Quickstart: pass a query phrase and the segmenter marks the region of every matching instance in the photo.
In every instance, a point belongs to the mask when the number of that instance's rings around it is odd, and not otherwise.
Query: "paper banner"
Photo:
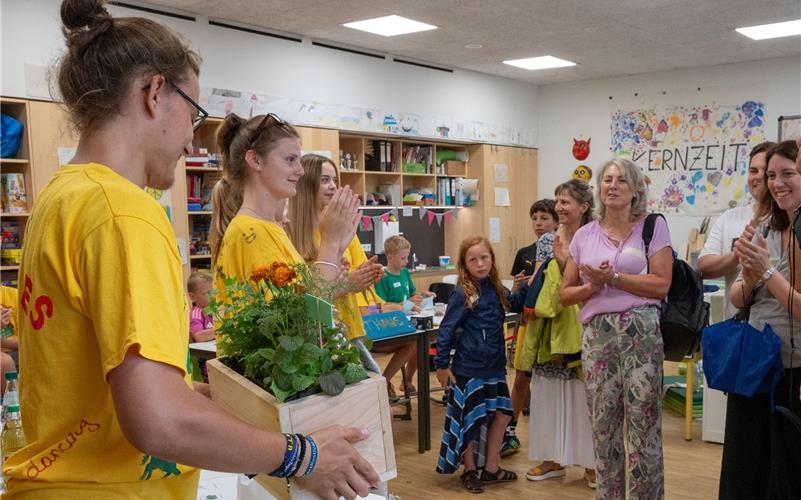
[[[452,214],[454,211],[452,210],[444,213],[444,218],[445,222],[451,222],[452,218]]]
[[[428,224],[431,225],[434,219],[436,214],[433,212],[429,211],[428,210],[427,215]]]
[[[390,213],[394,220],[397,220],[398,215],[398,211],[397,208],[393,208]]]
[[[363,231],[367,231],[371,230],[372,226],[372,220],[371,218],[367,216],[362,216],[362,221]]]
[[[440,213],[438,213],[434,215],[436,215],[436,219],[439,226],[443,225],[442,224],[442,219],[444,214]]]
[[[382,219],[384,223],[389,223],[390,219],[390,213],[388,212],[382,215]]]
[[[454,209],[451,211],[454,218],[457,219],[458,219],[458,209]]]
[[[424,209],[426,208],[420,207],[419,211],[419,215],[420,219],[423,219],[428,210]]]

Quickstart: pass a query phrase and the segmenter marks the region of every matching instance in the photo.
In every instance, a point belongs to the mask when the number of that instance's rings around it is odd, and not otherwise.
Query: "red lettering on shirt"
[[[54,309],[54,305],[52,300],[49,296],[45,295],[38,296],[34,302],[34,310],[29,313],[29,304],[32,295],[33,283],[30,277],[26,275],[24,281],[24,286],[21,299],[21,309],[25,315],[29,316],[32,325],[35,330],[41,329],[44,325],[46,319],[52,317]]]
[[[30,300],[33,285],[32,281],[28,275],[26,275],[24,281],[24,286],[22,295],[21,300],[21,309],[26,315],[28,311],[28,304]]]
[[[53,311],[53,302],[47,295],[38,296],[35,302],[35,312],[38,313],[34,316],[34,311],[31,312],[31,316],[32,325],[35,330],[41,329],[45,322],[46,318],[52,317]]]

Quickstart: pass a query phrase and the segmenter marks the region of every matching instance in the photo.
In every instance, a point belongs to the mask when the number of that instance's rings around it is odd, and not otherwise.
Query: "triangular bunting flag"
[[[454,211],[448,211],[448,212],[443,213],[445,222],[451,222],[452,218],[452,212]]]
[[[431,225],[435,217],[435,213],[433,212],[428,211],[427,214],[427,216],[428,224]]]
[[[450,212],[452,212],[454,218],[458,219],[458,209],[454,209]]]
[[[436,216],[437,223],[441,226],[442,224],[442,219],[444,214],[440,213],[437,213]]]
[[[421,207],[419,209],[419,218],[422,219],[423,219],[426,213],[427,212],[425,208]]]
[[[362,219],[363,231],[367,231],[371,230],[372,226],[372,219],[368,216],[363,216]]]
[[[389,223],[390,215],[388,211],[387,213],[383,214],[382,218],[384,223]]]

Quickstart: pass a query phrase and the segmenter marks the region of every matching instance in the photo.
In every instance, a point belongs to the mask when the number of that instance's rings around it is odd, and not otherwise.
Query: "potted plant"
[[[331,425],[357,426],[370,429],[370,437],[354,446],[372,465],[384,481],[396,476],[390,414],[385,379],[376,375],[369,376],[359,361],[359,354],[334,321],[330,300],[342,285],[326,283],[315,268],[302,264],[277,263],[255,270],[248,281],[225,279],[225,291],[209,306],[217,320],[217,348],[221,358],[207,362],[212,399],[254,426],[279,432],[306,433]],[[310,493],[295,485],[287,492],[285,480],[260,475],[257,480],[277,498],[315,498]]]

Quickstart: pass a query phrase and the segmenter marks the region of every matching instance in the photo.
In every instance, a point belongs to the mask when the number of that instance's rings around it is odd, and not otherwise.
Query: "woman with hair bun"
[[[199,468],[233,472],[266,473],[290,477],[304,475],[303,486],[324,498],[367,496],[369,485],[378,483],[378,475],[350,444],[366,437],[366,429],[332,427],[304,436],[269,432],[250,426],[193,390],[188,365],[188,314],[180,255],[173,229],[162,208],[142,188],[168,189],[173,183],[176,162],[190,146],[194,130],[207,115],[197,103],[200,58],[175,33],[150,19],[111,17],[101,0],[64,0],[60,9],[67,49],[58,69],[58,85],[80,139],[74,158],[59,170],[36,199],[28,224],[20,274],[21,398],[28,444],[4,462],[8,499],[197,499]]]

